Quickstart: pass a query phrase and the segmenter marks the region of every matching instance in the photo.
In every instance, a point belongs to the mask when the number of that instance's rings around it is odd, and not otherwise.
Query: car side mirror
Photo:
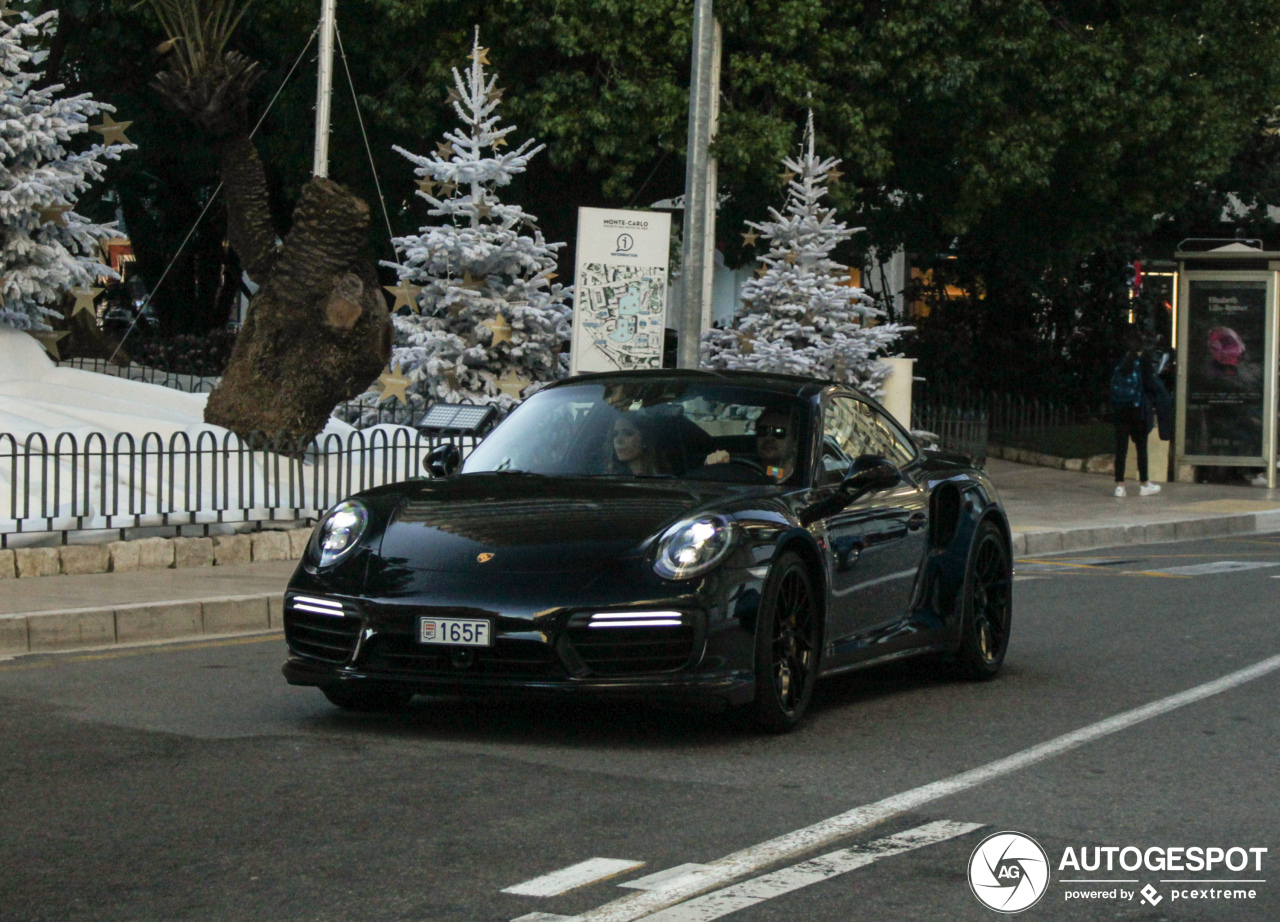
[[[448,477],[455,473],[460,466],[462,458],[460,450],[457,445],[452,442],[447,442],[431,449],[424,462],[424,466],[433,478],[439,478]]]
[[[858,495],[891,488],[899,483],[902,478],[901,470],[889,460],[875,455],[862,455],[853,462],[841,483],[841,491],[850,495]]]

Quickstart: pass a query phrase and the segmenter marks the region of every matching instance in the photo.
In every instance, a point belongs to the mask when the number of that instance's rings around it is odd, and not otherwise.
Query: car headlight
[[[686,579],[701,575],[720,563],[727,553],[732,543],[734,531],[732,523],[719,515],[705,515],[676,523],[665,532],[659,540],[654,568],[658,575],[668,579]]]
[[[366,507],[358,501],[349,499],[336,505],[319,525],[313,539],[313,550],[320,568],[333,565],[355,548],[368,525],[369,513]]]

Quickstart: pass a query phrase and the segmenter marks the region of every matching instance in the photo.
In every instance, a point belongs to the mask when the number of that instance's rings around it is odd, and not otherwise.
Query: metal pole
[[[712,0],[695,0],[692,45],[692,74],[690,92],[681,278],[682,303],[678,325],[679,339],[677,366],[681,368],[698,368],[700,337],[709,312],[712,283],[716,194],[716,164],[709,151],[718,109],[720,41],[718,23],[713,19]]]
[[[330,110],[336,6],[336,0],[322,0],[316,105],[315,134],[313,166],[313,175],[317,177],[328,177],[328,156],[330,125]]]

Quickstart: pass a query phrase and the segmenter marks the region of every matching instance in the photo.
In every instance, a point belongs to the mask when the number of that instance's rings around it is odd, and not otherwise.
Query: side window
[[[914,459],[917,453],[913,444],[909,441],[886,415],[864,404],[866,411],[874,417],[876,432],[873,453],[881,456],[900,466],[904,466]]]
[[[851,397],[835,396],[829,400],[823,417],[823,469],[820,482],[829,483],[842,479],[852,461],[862,455],[879,455],[899,465],[905,465],[915,457],[915,451],[888,419],[868,404]]]
[[[853,460],[860,455],[868,453],[874,433],[873,421],[865,414],[866,406],[851,397],[835,396],[828,401],[823,417],[823,469],[821,477],[821,483],[837,482],[843,478]]]

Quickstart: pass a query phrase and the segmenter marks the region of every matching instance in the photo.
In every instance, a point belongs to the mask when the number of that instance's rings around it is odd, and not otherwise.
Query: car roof
[[[594,382],[629,381],[659,382],[664,381],[701,381],[741,386],[804,398],[809,398],[831,386],[835,386],[835,382],[794,375],[740,370],[672,369],[646,369],[640,370],[582,374],[554,382],[547,388]]]

